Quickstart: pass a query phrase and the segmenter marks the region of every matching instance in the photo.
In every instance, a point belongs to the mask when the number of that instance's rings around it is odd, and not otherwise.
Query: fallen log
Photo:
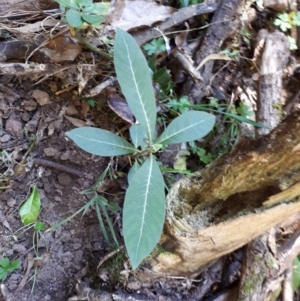
[[[300,210],[299,194],[296,183],[300,182],[300,162],[299,158],[300,144],[300,113],[295,113],[282,122],[279,126],[268,135],[257,140],[243,139],[232,152],[216,161],[193,177],[180,180],[171,189],[167,197],[167,213],[163,236],[160,241],[163,251],[150,261],[151,270],[157,274],[188,276],[193,277],[197,275],[208,265],[221,256],[229,253],[248,243],[265,232],[272,227],[282,222],[288,217]],[[263,204],[268,198],[277,200],[274,202]]]

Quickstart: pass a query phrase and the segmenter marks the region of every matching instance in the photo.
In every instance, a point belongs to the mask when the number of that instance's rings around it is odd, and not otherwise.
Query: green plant
[[[195,154],[199,157],[200,161],[204,163],[204,164],[208,164],[212,162],[213,161],[213,157],[211,153],[206,152],[206,150],[205,149],[201,147],[197,147],[195,143],[194,142],[190,142],[189,144],[191,148],[191,152]]]
[[[162,51],[165,51],[166,49],[165,42],[163,38],[161,37],[154,39],[149,43],[146,43],[143,47],[147,52],[147,54],[151,56],[151,55],[156,54]]]
[[[0,280],[5,281],[9,273],[11,273],[17,269],[21,268],[20,267],[20,262],[17,258],[17,260],[13,260],[11,261],[7,258],[4,258],[0,259]]]
[[[202,0],[181,0],[179,1],[180,3],[180,7],[186,7],[190,5],[194,5],[205,2]]]
[[[60,8],[63,14],[62,20],[69,24],[70,30],[70,34],[86,47],[91,50],[99,54],[106,59],[111,60],[111,56],[107,53],[86,40],[85,38],[78,33],[78,29],[84,29],[88,27],[99,27],[104,20],[103,15],[107,13],[109,9],[110,4],[107,2],[93,3],[93,0],[54,0],[60,4]]]
[[[206,135],[214,127],[215,117],[209,113],[196,111],[188,111],[173,120],[159,137],[156,136],[156,101],[148,65],[143,53],[131,35],[117,28],[115,38],[114,61],[117,77],[123,93],[133,114],[139,123],[131,126],[130,131],[131,143],[116,135],[106,130],[89,127],[85,127],[74,129],[65,134],[84,150],[93,154],[103,156],[115,156],[131,154],[135,161],[128,175],[129,186],[126,192],[123,210],[123,231],[125,244],[133,269],[137,267],[145,257],[149,255],[157,243],[161,235],[165,218],[165,183],[154,154],[163,147],[169,144],[194,141]]]
[[[293,262],[293,274],[292,272],[293,278],[293,291],[296,291],[300,286],[300,263],[299,256],[295,258]]]
[[[182,96],[178,99],[172,99],[166,104],[166,108],[167,107],[175,111],[175,112],[184,113],[188,111],[189,111],[189,105],[191,105],[189,101],[187,96]]]
[[[104,21],[103,15],[108,12],[109,7],[109,3],[107,2],[93,3],[93,0],[55,0],[60,4],[60,8],[63,13],[65,13],[65,21],[73,27],[76,28],[81,28],[90,25],[94,26],[98,25]]]
[[[278,26],[283,32],[286,32],[296,26],[300,26],[300,12],[298,11],[292,11],[289,13],[279,13],[276,15],[276,19],[274,21],[274,25]],[[288,35],[287,37],[290,44],[290,50],[294,50],[298,49],[295,39]]]

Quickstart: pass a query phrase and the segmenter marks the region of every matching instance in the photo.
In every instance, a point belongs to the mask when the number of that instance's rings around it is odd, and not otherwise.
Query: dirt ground
[[[117,288],[128,293],[118,300],[125,300],[131,296],[131,292],[142,291],[144,300],[149,300],[156,295],[161,296],[161,300],[175,300],[185,299],[192,287],[195,295],[199,295],[196,286],[185,279],[161,279],[153,282],[146,280],[142,283],[130,273],[128,259],[122,250],[108,260],[97,270],[98,263],[115,248],[108,245],[103,236],[95,209],[90,210],[83,216],[79,214],[66,223],[52,231],[41,233],[38,245],[38,254],[34,254],[33,229],[24,229],[19,214],[19,207],[29,197],[32,187],[36,185],[41,198],[41,212],[38,220],[44,223],[47,229],[72,215],[89,201],[88,197],[79,193],[94,184],[110,162],[110,158],[96,157],[83,151],[65,137],[64,133],[74,127],[64,116],[68,116],[69,109],[74,118],[92,120],[96,126],[108,129],[125,126],[124,122],[113,113],[106,104],[101,110],[91,108],[83,101],[79,100],[77,93],[69,92],[56,96],[50,88],[61,83],[50,81],[37,86],[29,80],[2,77],[0,88],[3,128],[1,139],[1,147],[2,151],[0,209],[1,222],[0,245],[2,256],[20,260],[21,268],[10,274],[1,287],[3,301],[26,301],[45,300],[66,301],[76,294],[76,285],[80,279],[86,286],[114,293]],[[119,178],[108,182],[101,189],[103,196],[122,207],[126,185],[126,179]],[[120,211],[109,214],[121,247],[122,240]],[[33,96],[36,90],[45,92],[49,95],[50,103],[40,106]],[[128,163],[125,158],[113,165],[118,172],[127,171]],[[40,266],[31,268],[27,271],[29,262],[38,261]],[[167,164],[171,159],[170,154],[160,157]],[[17,288],[24,278],[28,280],[22,289]],[[32,136],[37,139],[28,153],[29,148],[32,144]],[[103,300],[96,297],[90,300]],[[139,293],[134,300],[139,300]],[[216,272],[216,278],[221,277]],[[28,132],[22,129],[29,128]]]
[[[66,218],[82,207],[89,199],[80,193],[83,189],[91,187],[107,166],[109,159],[103,158],[94,158],[81,150],[65,138],[64,133],[72,127],[68,121],[63,118],[57,122],[57,117],[62,108],[74,95],[67,93],[57,98],[47,85],[33,87],[30,81],[20,83],[16,80],[9,80],[5,83],[2,78],[1,85],[1,100],[5,102],[7,115],[3,117],[4,122],[3,126],[5,134],[1,136],[3,142],[5,136],[9,136],[7,143],[1,142],[7,156],[12,156],[1,169],[2,174],[6,172],[11,168],[16,170],[25,154],[31,137],[39,131],[43,131],[41,139],[34,146],[24,161],[23,170],[19,175],[12,178],[9,183],[2,182],[2,186],[10,186],[6,189],[2,188],[0,198],[1,222],[0,247],[2,256],[21,260],[21,269],[9,276],[4,283],[9,293],[15,292],[26,271],[26,263],[29,254],[33,254],[33,233],[31,229],[20,234],[22,226],[17,208],[28,198],[32,185],[37,185],[41,199],[42,207],[39,219],[48,227],[52,226]],[[96,273],[95,269],[101,258],[108,250],[108,246],[101,233],[98,219],[94,211],[89,211],[83,216],[79,215],[54,231],[42,234],[38,248],[39,256],[47,256],[49,260],[38,269],[35,280],[31,279],[20,292],[15,293],[7,300],[66,300],[71,295],[76,281],[75,277],[87,265],[88,269],[87,274]],[[63,166],[71,168],[80,172],[82,177],[73,175],[64,171],[34,163],[33,158],[38,158],[50,162],[59,162]],[[50,103],[41,108],[32,97],[32,90],[38,88],[50,94]],[[34,132],[29,132],[23,135],[22,130],[38,112],[42,115]],[[60,124],[51,133],[47,127],[54,121]],[[115,223],[119,223],[119,212],[111,217]],[[116,199],[110,191],[106,191],[107,199]],[[14,125],[9,126],[12,115]],[[93,112],[93,118],[101,112]],[[33,276],[34,269],[31,270],[29,278]],[[108,118],[102,114],[101,118]],[[84,177],[85,172],[89,177]],[[116,200],[121,202],[121,197]]]
[[[15,62],[13,73],[0,74],[0,258],[19,259],[21,266],[7,277],[1,284],[0,301],[10,301],[123,300],[196,301],[225,300],[223,295],[237,290],[241,270],[243,253],[241,249],[219,259],[194,280],[183,277],[147,277],[147,262],[136,275],[131,269],[128,258],[123,248],[121,210],[109,213],[119,244],[119,249],[105,240],[95,208],[91,208],[83,215],[79,214],[51,231],[47,230],[75,213],[86,205],[90,198],[80,192],[93,186],[109,165],[111,178],[107,177],[102,186],[97,189],[98,193],[122,208],[127,184],[126,175],[131,164],[125,156],[119,159],[98,157],[84,152],[64,134],[77,126],[88,125],[122,133],[126,138],[129,121],[133,115],[120,118],[117,109],[113,112],[107,101],[110,95],[118,99],[120,93],[111,60],[102,60],[98,54],[84,48],[71,37],[58,38],[53,50],[51,43],[43,50],[36,51],[32,57],[33,64],[24,72],[24,58],[44,40],[35,39],[31,38],[5,43],[5,37],[0,37],[0,52],[6,54],[0,60],[6,63]],[[174,89],[180,94],[192,96],[193,101],[209,95],[214,97],[222,104],[231,104],[251,100],[247,104],[251,110],[255,107],[257,83],[253,66],[241,60],[227,60],[225,68],[222,56],[214,68],[204,68],[203,80],[191,89],[187,78],[191,77],[185,71],[183,78],[177,81]],[[233,53],[238,48],[242,55],[253,58],[255,52],[255,34],[251,43],[241,42],[242,33],[237,34],[238,24],[229,22],[235,29],[220,26],[217,17],[227,19],[227,13],[220,9],[220,13],[216,14],[215,26],[219,26],[217,30],[204,39],[204,52],[199,55],[197,65],[209,54],[220,52],[221,41],[231,40],[228,47]],[[29,196],[34,185],[38,190],[41,200],[41,210],[38,220],[46,225],[46,231],[40,231],[38,242],[34,241],[34,229],[24,228],[19,213],[19,208]],[[240,132],[227,137],[224,133],[229,123],[218,116],[220,125],[210,144],[211,151],[216,157],[232,148]],[[291,99],[291,108],[286,110],[287,115],[299,101],[299,79],[291,72],[283,78],[290,86],[284,91],[286,99]],[[78,86],[85,86],[83,95],[97,85],[109,81],[111,89],[93,98],[94,103],[79,95]],[[165,167],[173,167],[174,157],[179,153],[176,145],[159,154],[159,158]],[[187,161],[188,169],[194,172],[204,166],[193,154]],[[256,8],[259,22],[255,22],[250,30],[265,28],[263,13]],[[174,62],[175,55],[168,63],[180,75],[183,71]],[[166,182],[171,183],[183,176],[166,174]],[[38,73],[34,68],[44,63],[48,70]],[[300,228],[299,215],[294,223],[297,227],[290,234]],[[235,0],[230,4],[234,8],[239,1]],[[240,135],[250,134],[243,128]],[[105,50],[113,50],[110,44]],[[207,12],[217,9],[212,6]],[[67,48],[73,50],[65,54]],[[68,61],[70,54],[75,56]],[[204,25],[196,23],[195,27]],[[223,133],[226,139],[222,142]]]

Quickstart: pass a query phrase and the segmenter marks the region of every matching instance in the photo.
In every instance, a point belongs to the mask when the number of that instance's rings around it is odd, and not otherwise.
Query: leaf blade
[[[125,201],[123,211],[123,228],[125,244],[133,269],[137,267],[145,257],[149,255],[157,243],[161,235],[165,217],[165,202],[164,183],[163,178],[156,161],[152,154],[139,169],[131,180],[125,196]]]
[[[127,154],[136,152],[137,150],[130,143],[118,136],[108,131],[101,129],[90,127],[82,127],[71,130],[65,134],[71,139],[80,147],[84,150],[90,153],[101,156],[114,156]]]
[[[154,143],[167,144],[189,142],[196,140],[204,136],[210,132],[213,127],[215,123],[215,116],[211,114],[205,112],[193,111],[188,111],[176,118],[170,123],[162,134]]]
[[[137,149],[139,146],[143,149],[144,149],[148,146],[147,145],[145,141],[146,137],[146,134],[140,124],[134,124],[130,127],[129,132],[130,130],[130,136],[133,144]]]
[[[156,102],[151,79],[147,62],[141,50],[131,35],[117,27],[114,52],[114,61],[117,77],[123,93],[132,112],[144,129],[151,144],[154,139],[155,133],[156,111]]]
[[[39,216],[41,203],[39,194],[36,186],[33,186],[33,188],[32,192],[27,200],[20,206],[19,210],[19,214],[24,225],[27,225],[31,223],[36,221],[38,217]]]

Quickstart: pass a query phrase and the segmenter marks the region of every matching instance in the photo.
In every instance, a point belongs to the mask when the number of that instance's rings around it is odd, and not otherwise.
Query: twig
[[[90,179],[91,179],[91,176],[87,174],[65,166],[61,164],[43,159],[38,158],[34,158],[33,161],[34,164],[40,165],[44,166],[49,167],[63,171],[70,174],[74,175],[78,177],[84,177]]]
[[[214,12],[218,7],[218,3],[207,4],[206,2],[201,4],[193,5],[179,9],[179,10],[173,13],[171,18],[169,18],[162,22],[157,26],[162,32],[175,26],[183,23],[192,17],[196,17],[200,15]],[[131,33],[139,45],[140,46],[152,39],[158,36],[157,29],[150,27],[151,28],[142,29]]]
[[[124,249],[124,245],[121,246],[117,249],[109,253],[102,258],[99,263],[97,267],[97,271],[103,263],[111,258],[116,254],[122,250]]]

